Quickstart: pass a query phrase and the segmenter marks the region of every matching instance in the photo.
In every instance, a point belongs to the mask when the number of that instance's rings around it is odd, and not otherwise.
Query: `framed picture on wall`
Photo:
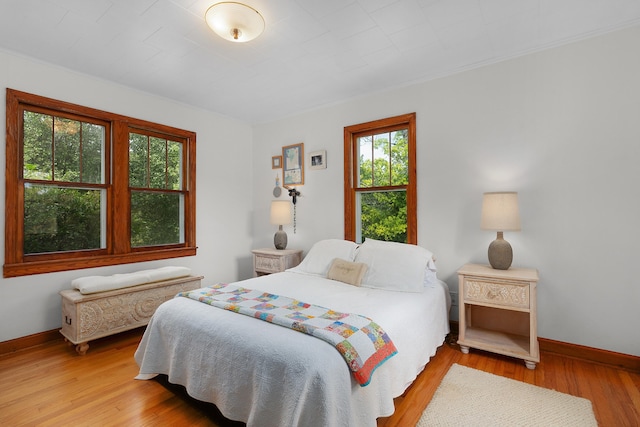
[[[283,176],[283,185],[300,185],[304,184],[304,144],[302,143],[282,147],[283,155],[282,153]]]
[[[282,156],[272,156],[272,169],[281,169],[282,167]]]
[[[314,151],[309,153],[308,166],[310,170],[326,169],[327,166],[326,161],[326,150],[320,150]]]

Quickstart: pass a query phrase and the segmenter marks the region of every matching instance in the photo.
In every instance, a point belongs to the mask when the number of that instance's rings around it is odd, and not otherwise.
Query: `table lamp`
[[[274,225],[278,225],[279,227],[274,236],[274,244],[276,249],[282,250],[286,248],[287,244],[287,235],[285,231],[283,231],[283,225],[290,224],[292,221],[292,217],[291,202],[287,200],[275,200],[271,202],[270,222]]]
[[[481,221],[481,228],[484,230],[490,230],[497,231],[497,238],[490,245],[488,249],[488,256],[490,264],[494,269],[505,270],[509,269],[512,262],[513,256],[512,247],[503,237],[503,231],[521,231],[517,194],[516,192],[490,192],[483,195],[483,199]]]

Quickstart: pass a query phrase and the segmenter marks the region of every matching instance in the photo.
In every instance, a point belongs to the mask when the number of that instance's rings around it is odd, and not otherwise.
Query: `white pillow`
[[[355,262],[367,264],[368,268],[362,280],[361,287],[366,287],[408,292],[423,292],[425,277],[425,272],[428,266],[433,260],[433,254],[426,249],[416,245],[393,242],[380,241],[367,238],[363,244],[358,248],[355,258]]]
[[[435,256],[432,255],[428,260],[425,270],[424,284],[426,285],[438,283],[440,281],[437,277],[437,270],[435,262]]]
[[[301,263],[296,267],[288,270],[296,272],[321,276],[325,278],[332,262],[336,258],[340,258],[347,261],[353,261],[356,249],[359,246],[354,242],[346,240],[336,239],[327,239],[316,242],[309,251]]]

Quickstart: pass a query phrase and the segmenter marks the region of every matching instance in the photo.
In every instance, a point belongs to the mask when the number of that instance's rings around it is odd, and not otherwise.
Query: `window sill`
[[[191,256],[195,256],[197,252],[197,247],[189,247],[185,248],[181,248],[134,252],[125,254],[100,256],[59,260],[52,260],[7,264],[3,265],[3,277],[6,278],[30,275],[82,269],[150,261]]]

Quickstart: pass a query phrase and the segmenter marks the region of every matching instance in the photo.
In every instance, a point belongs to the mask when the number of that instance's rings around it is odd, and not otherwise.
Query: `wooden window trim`
[[[3,277],[12,277],[157,260],[196,255],[196,161],[196,134],[193,132],[39,96],[6,88],[6,126],[5,261],[3,268]],[[22,169],[22,132],[20,114],[22,104],[110,122],[112,133],[105,146],[106,179],[111,178],[107,183],[107,248],[97,250],[31,255],[25,256],[23,252],[24,200]],[[139,248],[132,249],[130,245],[130,206],[128,182],[128,134],[131,129],[139,129],[184,140],[185,193],[184,243],[180,244]]]
[[[407,243],[417,244],[417,205],[416,140],[416,112],[344,127],[344,216],[345,220],[344,235],[346,240],[356,241],[356,194],[358,190],[355,185],[357,181],[357,169],[354,162],[357,157],[357,147],[355,143],[356,135],[367,132],[394,130],[404,126],[409,129],[408,142],[409,146],[408,153],[408,170],[409,182],[406,186],[407,208]],[[384,187],[376,188],[365,188],[361,191],[384,189]],[[395,186],[392,188],[400,188],[403,186]]]

